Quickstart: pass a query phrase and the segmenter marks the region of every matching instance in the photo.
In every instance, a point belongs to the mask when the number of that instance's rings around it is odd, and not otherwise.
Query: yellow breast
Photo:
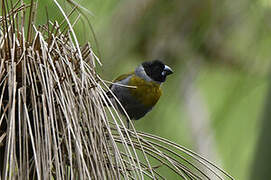
[[[142,79],[137,76],[133,75],[130,80],[129,83],[130,86],[136,86],[136,88],[131,88],[131,94],[143,104],[147,106],[147,107],[151,107],[155,105],[159,99],[162,93],[160,86],[160,84],[155,82],[148,82],[143,79]]]

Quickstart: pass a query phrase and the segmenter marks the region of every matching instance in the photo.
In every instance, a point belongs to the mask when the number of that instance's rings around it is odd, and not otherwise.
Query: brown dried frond
[[[158,170],[164,166],[184,179],[210,179],[210,173],[219,179],[228,178],[232,179],[228,174],[197,154],[181,146],[159,137],[126,129],[120,117],[114,108],[105,108],[104,104],[109,102],[103,88],[104,82],[95,71],[96,63],[100,63],[89,44],[79,46],[72,24],[57,2],[55,1],[64,18],[64,29],[56,22],[50,22],[37,28],[34,24],[36,5],[33,0],[29,5],[20,0],[13,4],[6,0],[2,0],[0,43],[0,102],[1,106],[0,113],[0,172],[3,179],[11,178],[32,179],[122,179],[142,179],[148,177],[152,179],[165,179]],[[25,16],[28,10],[30,16]]]

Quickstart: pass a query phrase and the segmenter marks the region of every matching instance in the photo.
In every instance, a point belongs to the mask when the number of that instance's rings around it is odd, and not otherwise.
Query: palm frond
[[[77,11],[75,6],[67,16],[59,4],[55,1],[64,18],[62,23],[48,21],[45,25],[35,26],[36,3],[32,0],[29,5],[20,0],[13,4],[7,0],[1,0],[2,6],[0,37],[0,101],[1,105],[0,114],[0,171],[3,179],[11,178],[64,179],[140,179],[148,178],[153,179],[166,179],[159,170],[164,167],[175,173],[184,179],[211,179],[210,174],[219,179],[233,179],[230,175],[207,160],[188,149],[160,137],[127,129],[115,108],[108,108],[103,105],[110,102],[103,88],[107,83],[95,72],[96,65],[101,63],[91,48],[90,44],[80,46],[73,28],[80,16],[73,22],[69,22],[69,16]],[[26,17],[26,12],[30,13]]]

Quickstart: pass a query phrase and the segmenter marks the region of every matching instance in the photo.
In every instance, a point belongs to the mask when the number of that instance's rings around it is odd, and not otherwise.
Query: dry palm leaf
[[[161,174],[160,168],[167,168],[183,179],[233,179],[230,175],[207,160],[186,148],[159,137],[126,129],[116,109],[104,107],[104,104],[109,102],[103,88],[105,83],[95,71],[96,64],[100,62],[89,44],[80,46],[73,28],[80,16],[80,12],[74,23],[69,21],[69,16],[78,11],[76,3],[70,13],[66,15],[59,4],[55,1],[65,20],[60,24],[48,20],[47,24],[37,27],[34,22],[36,10],[36,3],[32,0],[30,4],[26,4],[21,0],[13,3],[8,0],[1,0],[2,13],[0,21],[1,25],[0,34],[0,102],[1,106],[0,113],[0,170],[2,179],[34,179],[142,179],[146,178],[155,179],[167,179]]]

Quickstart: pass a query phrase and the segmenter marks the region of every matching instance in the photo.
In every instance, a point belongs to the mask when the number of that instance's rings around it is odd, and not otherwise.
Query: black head
[[[173,72],[170,67],[166,66],[164,63],[159,60],[155,60],[151,61],[143,62],[142,65],[147,75],[152,79],[159,82],[164,82],[166,79],[167,75],[169,75],[173,73]]]

